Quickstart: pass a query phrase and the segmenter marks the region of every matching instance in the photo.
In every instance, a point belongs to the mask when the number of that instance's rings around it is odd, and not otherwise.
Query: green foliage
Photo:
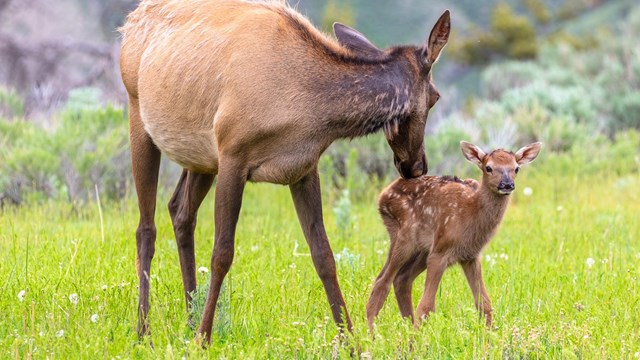
[[[537,57],[538,47],[535,28],[528,18],[515,13],[508,3],[501,2],[494,6],[491,16],[491,26],[488,32],[477,28],[471,31],[472,35],[467,38],[462,38],[457,35],[453,37],[451,53],[452,57],[460,62],[473,65],[486,64],[492,60],[498,58],[521,59],[531,59]]]
[[[611,98],[612,115],[618,121],[611,122],[609,125],[609,130],[613,133],[630,128],[640,130],[640,91],[629,91],[629,92],[622,94],[618,97]]]
[[[355,18],[353,10],[349,4],[344,2],[339,2],[335,0],[330,0],[326,3],[322,17],[321,24],[322,29],[328,32],[332,32],[332,27],[334,22],[339,22],[351,26],[355,26]]]
[[[640,350],[637,305],[640,301],[640,224],[637,220],[640,207],[638,160],[638,133],[620,134],[609,152],[595,141],[592,147],[579,147],[560,154],[543,149],[538,159],[521,170],[512,200],[503,223],[481,258],[485,284],[494,308],[494,328],[486,329],[476,310],[465,277],[457,266],[446,270],[437,295],[437,309],[418,330],[400,316],[392,290],[376,321],[375,337],[367,331],[366,304],[375,278],[387,259],[389,240],[375,207],[375,199],[352,199],[352,212],[359,230],[344,239],[331,211],[325,212],[327,233],[336,256],[337,276],[355,329],[348,342],[337,341],[338,329],[333,323],[326,296],[307,251],[292,253],[295,242],[305,243],[288,190],[281,186],[248,184],[237,230],[235,257],[220,301],[229,311],[217,309],[216,322],[226,313],[231,321],[225,331],[214,330],[212,346],[204,349],[194,342],[195,330],[188,325],[176,245],[167,210],[156,212],[157,238],[151,272],[150,309],[150,338],[139,343],[136,334],[138,292],[135,268],[135,231],[138,222],[136,200],[103,203],[104,222],[109,228],[104,242],[100,242],[100,221],[95,205],[74,209],[68,202],[49,202],[0,211],[0,273],[4,280],[0,300],[0,358],[114,358],[149,359],[186,357],[190,359],[222,358],[239,359],[349,358],[352,347],[361,358],[437,358],[445,355],[454,359],[549,358],[584,358],[629,359]],[[209,263],[213,244],[214,222],[200,220],[196,229],[196,267]],[[415,307],[423,293],[424,273],[414,283],[412,298]],[[203,201],[199,219],[213,219],[213,201]],[[198,273],[198,302],[204,300],[208,278]],[[377,193],[382,188],[370,184],[368,192]],[[76,305],[69,300],[71,293],[79,296]],[[532,196],[523,194],[524,187],[532,188]],[[328,200],[325,211],[334,205]]]
[[[351,204],[350,197],[348,189],[343,189],[340,196],[333,206],[333,211],[335,218],[336,223],[336,227],[344,234],[346,234],[350,228],[352,222],[351,211]]]
[[[509,58],[520,59],[528,59],[535,58],[537,54],[537,44],[535,28],[526,17],[517,15],[507,3],[498,3],[494,9],[491,18],[491,30],[496,34],[498,46],[494,50],[499,54]]]
[[[323,157],[329,157],[331,160],[321,160],[320,168],[332,175],[332,179],[329,183],[334,185],[336,189],[348,189],[353,197],[357,199],[373,197],[366,185],[372,182],[383,182],[396,175],[392,160],[392,152],[382,134],[375,134],[364,138],[360,138],[350,141],[340,140],[331,145]],[[333,166],[333,169],[328,169],[329,165]]]
[[[64,181],[70,201],[86,200],[93,190],[95,184],[106,197],[115,198],[122,198],[125,194],[129,177],[127,125],[122,110],[108,107],[103,109],[90,110],[84,109],[75,110],[71,109],[63,111],[60,115],[60,122],[52,138],[54,145],[54,150],[61,162],[60,172],[58,176]]]
[[[24,114],[24,100],[14,91],[0,86],[0,117],[4,116],[5,117],[10,119],[13,118],[21,118]]]
[[[216,336],[223,341],[229,336],[232,325],[231,316],[231,306],[229,284],[230,276],[223,281],[216,308],[212,332]],[[201,321],[202,314],[204,310],[209,288],[210,278],[207,271],[207,276],[201,278],[198,286],[195,292],[190,293],[192,298],[188,313],[191,320],[191,326],[195,328]]]
[[[69,106],[56,116],[57,121],[52,129],[46,130],[35,124],[21,120],[10,122],[0,120],[0,155],[3,160],[0,164],[0,192],[17,204],[25,200],[41,200],[49,198],[66,198],[73,202],[86,201],[95,191],[96,185],[104,198],[122,198],[126,193],[130,183],[130,175],[128,153],[127,127],[122,109],[96,107],[92,103],[79,101],[72,96]]]
[[[524,0],[523,2],[528,11],[533,15],[537,22],[541,24],[545,24],[549,23],[552,19],[551,13],[545,4],[542,0]]]

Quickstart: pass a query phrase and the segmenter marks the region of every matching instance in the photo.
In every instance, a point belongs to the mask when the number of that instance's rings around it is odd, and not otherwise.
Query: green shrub
[[[129,168],[127,126],[122,110],[109,107],[99,109],[68,109],[60,114],[58,127],[52,137],[55,154],[59,157],[60,165],[57,173],[65,187],[66,192],[70,201],[86,201],[94,192],[94,185],[108,198],[120,198],[124,196],[129,182],[130,172]]]
[[[9,119],[14,118],[21,118],[24,114],[24,100],[17,94],[13,90],[4,88],[0,86],[0,117],[4,116]]]
[[[66,198],[74,203],[88,200],[94,194],[96,186],[104,198],[122,198],[126,194],[131,182],[126,122],[122,110],[110,106],[104,107],[96,104],[97,98],[96,92],[90,89],[72,93],[69,103],[62,112],[54,116],[50,129],[46,130],[42,127],[23,120],[7,121],[0,121],[0,197],[14,203],[20,203],[24,200],[41,200],[51,198]]]

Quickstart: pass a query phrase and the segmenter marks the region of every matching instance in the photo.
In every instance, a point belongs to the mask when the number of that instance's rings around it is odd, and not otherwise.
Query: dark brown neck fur
[[[413,88],[411,71],[409,63],[399,50],[393,50],[390,57],[394,58],[390,61],[383,61],[377,64],[352,64],[348,66],[348,70],[344,71],[328,83],[321,84],[325,89],[321,92],[326,95],[325,100],[330,113],[327,119],[331,128],[339,129],[339,137],[350,138],[361,136],[376,132],[385,126],[397,126],[402,123],[408,118],[410,109],[409,105]]]

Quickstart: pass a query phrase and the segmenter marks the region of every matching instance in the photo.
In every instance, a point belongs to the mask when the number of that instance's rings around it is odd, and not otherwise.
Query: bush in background
[[[74,203],[87,201],[96,187],[107,198],[123,198],[128,191],[130,180],[129,152],[127,134],[127,124],[122,110],[108,106],[104,108],[92,100],[95,94],[94,90],[83,90],[72,94],[69,102],[65,109],[55,117],[50,130],[21,119],[0,122],[0,193],[4,201],[19,204],[26,200],[41,200],[51,198],[65,198]]]

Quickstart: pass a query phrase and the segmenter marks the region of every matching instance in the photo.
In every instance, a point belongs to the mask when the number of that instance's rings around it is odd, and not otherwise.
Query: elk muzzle
[[[398,157],[394,156],[394,164],[396,168],[400,174],[402,178],[407,179],[416,178],[426,174],[428,170],[428,165],[426,157],[424,152],[419,160],[415,160],[401,161]]]

